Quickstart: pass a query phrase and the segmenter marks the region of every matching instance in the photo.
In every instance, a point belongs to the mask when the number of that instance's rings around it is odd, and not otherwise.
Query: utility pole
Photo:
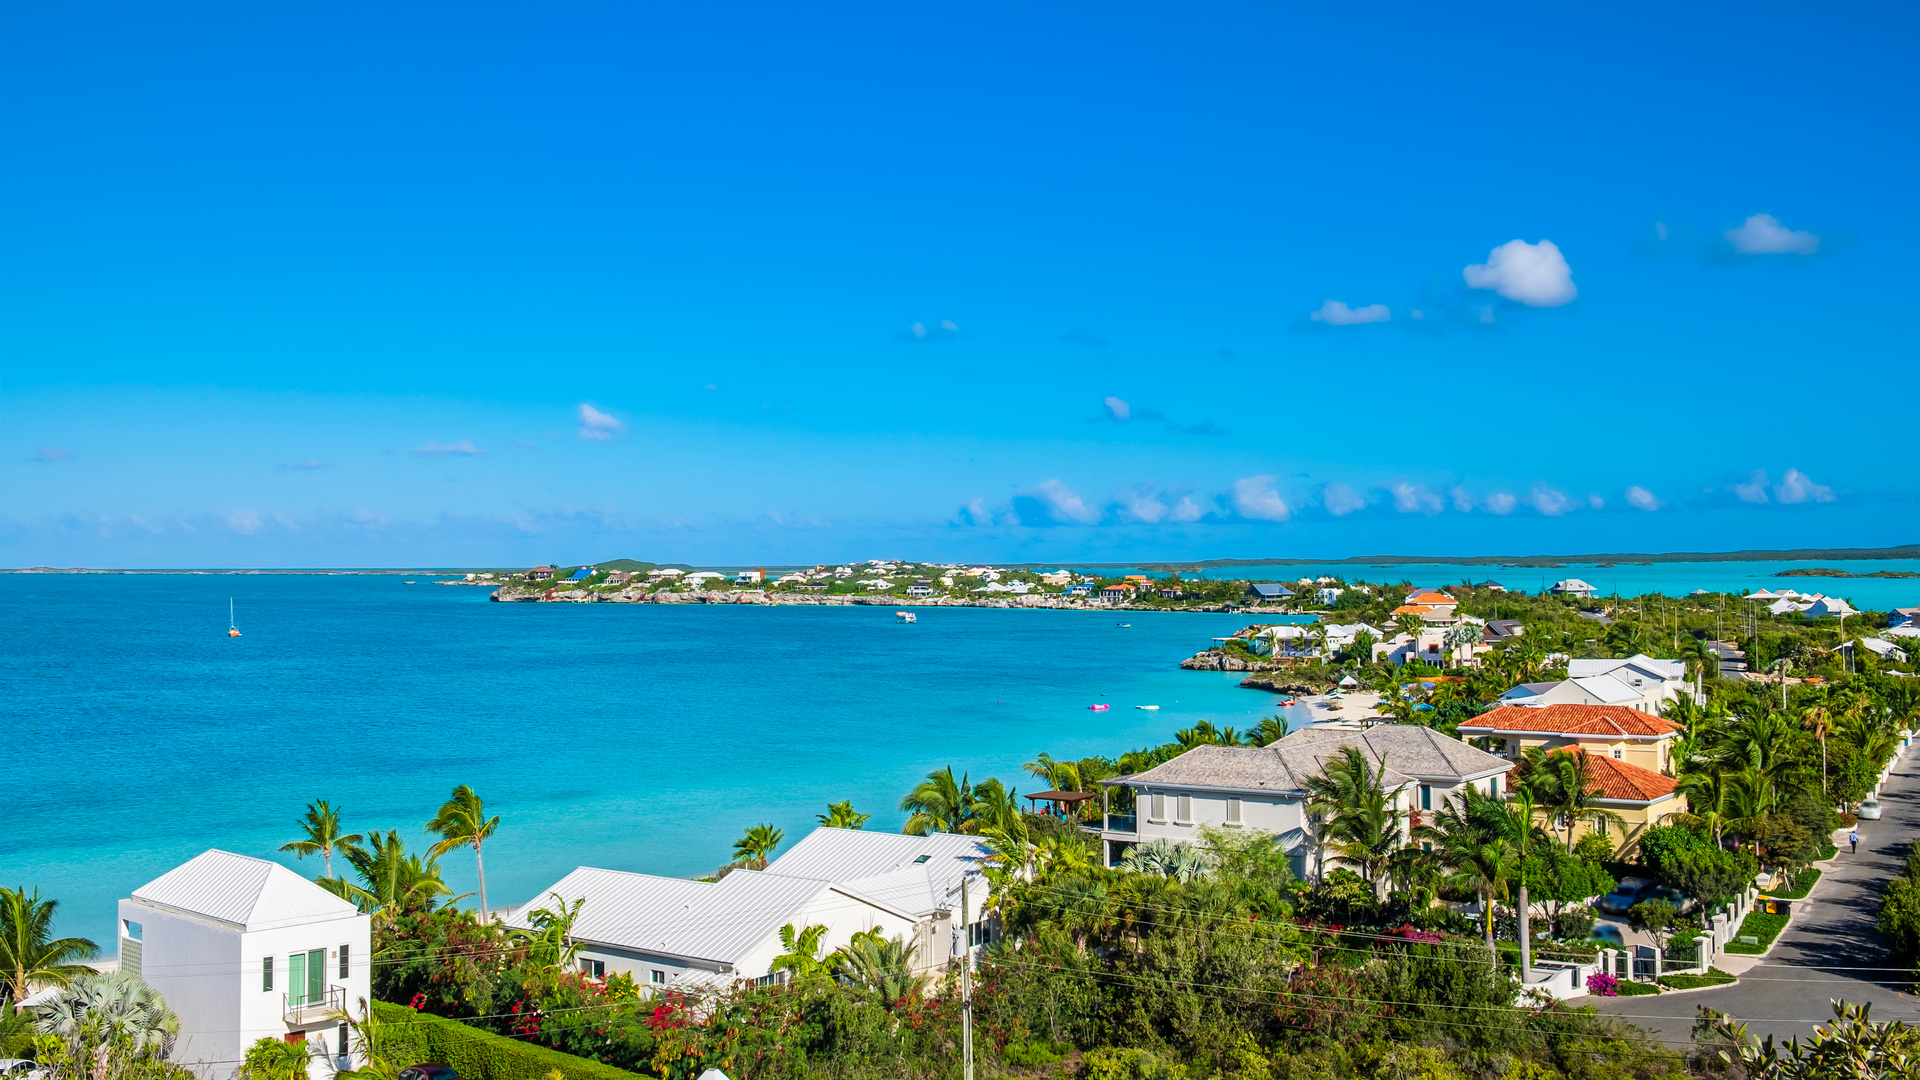
[[[963,1080],[974,1080],[971,984],[971,942],[969,888],[969,878],[963,873],[962,883],[960,939],[962,944],[961,957],[961,1006],[963,1049]]]

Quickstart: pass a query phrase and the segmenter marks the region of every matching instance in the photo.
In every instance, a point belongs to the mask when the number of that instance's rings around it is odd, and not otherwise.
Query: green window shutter
[[[325,967],[326,953],[324,949],[311,950],[307,955],[306,1002],[311,1005],[323,1003],[325,997]]]
[[[290,1004],[297,1006],[305,1003],[304,995],[307,979],[307,965],[308,955],[304,953],[294,953],[289,958],[289,967],[288,990]]]
[[[271,956],[263,957],[262,970],[262,992],[271,992],[274,988],[274,972],[275,958]]]

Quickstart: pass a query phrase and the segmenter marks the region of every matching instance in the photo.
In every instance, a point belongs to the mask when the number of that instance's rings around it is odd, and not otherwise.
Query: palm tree
[[[1833,729],[1835,717],[1835,710],[1826,700],[1822,699],[1802,710],[1800,715],[1801,725],[1819,740],[1821,750],[1822,782],[1823,795],[1828,789],[1828,768],[1827,739]]]
[[[436,816],[426,826],[427,830],[443,837],[429,849],[429,857],[435,859],[459,846],[471,846],[475,852],[481,913],[483,918],[489,912],[482,854],[483,842],[494,835],[500,820],[497,816],[487,819],[482,799],[468,786],[463,784],[453,789],[450,799],[441,806]]]
[[[281,852],[295,852],[298,859],[318,853],[323,856],[325,863],[325,877],[334,877],[331,862],[334,851],[339,850],[343,853],[360,845],[365,838],[359,833],[342,834],[339,813],[325,800],[317,800],[308,805],[306,814],[297,822],[306,837],[282,846]]]
[[[1288,735],[1289,725],[1285,718],[1278,715],[1261,718],[1249,734],[1249,740],[1253,745],[1266,746],[1278,741]]]
[[[1346,746],[1323,766],[1323,775],[1307,779],[1308,812],[1323,821],[1322,836],[1340,857],[1360,868],[1362,878],[1371,884],[1377,901],[1385,894],[1386,870],[1395,850],[1402,846],[1401,810],[1383,785],[1386,768],[1384,758],[1376,769],[1359,747]]]
[[[1128,850],[1119,863],[1121,868],[1132,872],[1160,876],[1184,882],[1191,882],[1207,875],[1210,867],[1203,853],[1193,845],[1173,842],[1164,838],[1157,838],[1134,846]]]
[[[857,830],[861,829],[872,815],[854,812],[851,800],[828,804],[827,814],[816,815],[821,826]]]
[[[1434,855],[1453,884],[1474,890],[1482,899],[1485,942],[1491,953],[1494,949],[1493,914],[1496,901],[1505,896],[1509,883],[1518,871],[1515,848],[1500,828],[1488,820],[1499,799],[1467,786],[1459,803],[1449,801],[1435,814],[1433,824],[1420,826],[1420,835],[1434,845]]]
[[[442,880],[436,857],[431,855],[425,860],[407,853],[396,829],[384,834],[369,834],[370,849],[358,849],[345,853],[361,879],[358,885],[339,878],[326,878],[317,882],[322,888],[354,903],[362,911],[373,915],[376,925],[388,923],[405,910],[431,910],[438,897],[450,895],[452,891]]]
[[[515,931],[515,937],[529,944],[528,958],[535,964],[560,971],[570,968],[582,946],[573,936],[572,930],[584,905],[584,898],[579,898],[570,904],[556,891],[550,895],[556,902],[556,909],[544,907],[532,910],[527,917],[533,928],[529,931]]]
[[[90,1065],[109,1056],[115,1048],[123,1048],[140,1058],[161,1059],[169,1052],[179,1031],[179,1020],[157,992],[131,973],[119,972],[108,974],[92,974],[73,979],[64,994],[42,1008],[38,1032],[60,1039],[74,1058],[87,1060]]]
[[[1583,821],[1598,826],[1604,823],[1626,828],[1625,820],[1619,814],[1599,806],[1600,790],[1592,778],[1586,752],[1575,747],[1550,750],[1537,746],[1523,750],[1517,782],[1526,786],[1536,806],[1551,815],[1566,831],[1566,850],[1571,853],[1577,824]]]
[[[848,982],[875,992],[888,1003],[898,1002],[919,990],[923,978],[913,972],[914,948],[901,938],[885,939],[877,930],[855,934],[847,946],[835,954],[835,973]]]
[[[11,1001],[17,1003],[30,995],[37,984],[69,985],[74,978],[93,973],[91,969],[77,962],[95,955],[99,948],[92,940],[78,937],[53,938],[52,927],[58,901],[41,898],[37,889],[30,894],[24,889],[0,889],[0,978]]]
[[[932,772],[901,800],[900,808],[911,813],[902,831],[910,835],[926,835],[930,833],[959,833],[972,815],[972,789],[965,774],[956,780],[950,767]]]
[[[828,966],[820,957],[821,942],[829,929],[823,925],[809,925],[799,931],[791,923],[781,926],[779,937],[784,953],[771,961],[769,972],[791,971],[794,982],[827,972]]]
[[[1737,817],[1730,773],[1722,771],[1691,771],[1680,774],[1677,787],[1687,797],[1688,812],[1678,815],[1678,820],[1689,827],[1707,829],[1717,847],[1728,824]]]
[[[734,843],[733,849],[737,863],[753,870],[764,870],[770,857],[784,839],[784,833],[770,824],[762,823],[749,828],[741,838]]]
[[[307,1080],[312,1048],[306,1042],[290,1043],[271,1037],[263,1037],[248,1048],[238,1072],[239,1080]]]
[[[1017,790],[1007,788],[996,778],[990,778],[974,787],[970,818],[963,826],[963,830],[977,835],[989,830],[1007,830],[1021,819],[1021,812],[1017,803]]]

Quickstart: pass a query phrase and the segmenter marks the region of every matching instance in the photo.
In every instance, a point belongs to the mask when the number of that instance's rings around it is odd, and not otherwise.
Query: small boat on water
[[[1131,624],[1129,623],[1124,622],[1116,624],[1118,628],[1130,628]]]
[[[1161,707],[1158,705],[1137,705],[1135,709],[1150,711],[1158,711]]]
[[[896,611],[896,621],[903,624],[911,624],[917,622],[917,616],[914,612],[900,611]]]
[[[1105,703],[1096,703],[1087,707],[1092,711],[1110,711],[1110,705]]]
[[[237,623],[234,618],[233,602],[230,597],[230,627],[228,633],[229,638],[236,638],[241,636],[241,632],[237,628]]]
[[[1292,698],[1288,698],[1282,700],[1279,704],[1284,707],[1289,706],[1293,706],[1296,704],[1296,700]]]

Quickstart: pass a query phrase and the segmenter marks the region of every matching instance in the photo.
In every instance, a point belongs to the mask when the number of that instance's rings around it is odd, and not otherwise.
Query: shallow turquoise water
[[[1202,717],[1241,728],[1276,710],[1273,695],[1238,689],[1235,675],[1179,671],[1178,661],[1251,620],[1229,615],[922,609],[916,626],[896,625],[891,608],[488,604],[485,591],[368,576],[0,576],[0,713],[9,746],[0,883],[35,886],[62,902],[61,929],[110,943],[117,898],[208,846],[274,858],[308,799],[330,798],[354,828],[419,830],[455,783],[472,783],[504,821],[486,851],[490,900],[519,903],[581,863],[686,876],[721,865],[746,826],[769,821],[797,840],[831,800],[850,799],[881,828],[899,828],[898,798],[929,770],[943,765],[1039,791],[1018,767],[1038,752],[1114,754],[1158,742]],[[474,888],[473,858],[457,851],[443,861],[457,890]],[[226,638],[228,595],[235,597],[243,638]]]

